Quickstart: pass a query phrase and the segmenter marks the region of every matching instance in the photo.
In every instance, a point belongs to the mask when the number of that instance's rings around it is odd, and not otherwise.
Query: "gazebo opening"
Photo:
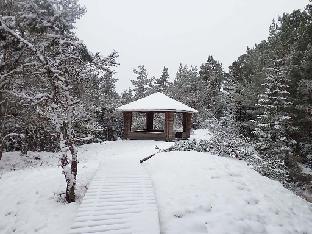
[[[132,131],[143,132],[141,131],[156,132],[164,132],[165,126],[165,113],[157,112],[133,112],[132,115],[132,123],[131,127]]]
[[[168,97],[161,93],[154,93],[154,94],[122,106],[116,109],[123,112],[124,122],[124,138],[129,139],[141,139],[162,140],[171,141],[177,138],[181,139],[185,139],[189,138],[192,124],[192,114],[197,112],[196,110]],[[181,123],[178,125],[179,119]]]

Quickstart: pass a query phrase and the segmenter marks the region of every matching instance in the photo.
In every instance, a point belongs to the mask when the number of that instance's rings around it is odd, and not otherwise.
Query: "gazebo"
[[[192,114],[198,111],[161,93],[157,92],[146,97],[130,103],[119,107],[117,110],[123,112],[124,124],[124,139],[130,139],[143,140],[143,139],[172,141],[177,138],[182,139],[186,139],[190,137],[190,133],[192,125]],[[141,129],[133,130],[132,125],[133,113],[137,112],[145,114],[145,128]],[[162,113],[165,115],[165,119],[163,129],[154,129],[154,113]],[[175,113],[182,113],[183,116],[182,121],[183,130],[175,132],[173,127],[174,121]]]

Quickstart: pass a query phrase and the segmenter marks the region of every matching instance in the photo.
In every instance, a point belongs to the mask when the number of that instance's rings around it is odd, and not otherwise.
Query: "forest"
[[[225,157],[234,157],[249,162],[260,174],[281,182],[284,186],[301,194],[312,193],[312,176],[302,173],[303,168],[312,168],[312,3],[308,4],[304,10],[296,10],[291,13],[286,13],[274,20],[268,29],[269,37],[249,48],[226,71],[222,66],[222,62],[207,53],[207,60],[200,64],[180,64],[175,76],[171,78],[165,63],[160,77],[156,77],[150,74],[143,64],[133,69],[136,79],[131,81],[133,86],[120,94],[116,90],[117,75],[114,69],[119,66],[117,50],[108,55],[92,52],[79,40],[74,30],[76,21],[85,14],[85,9],[75,0],[54,1],[48,0],[0,0],[0,161],[3,152],[20,151],[20,157],[27,157],[27,151],[41,151],[60,152],[60,162],[66,182],[66,200],[70,202],[75,201],[75,190],[78,160],[76,146],[95,142],[112,141],[122,138],[123,116],[114,110],[119,106],[144,97],[155,92],[161,92],[200,111],[194,118],[193,129],[208,128],[216,135],[212,142],[191,140],[176,142],[172,150],[193,150],[203,152],[212,152]]]

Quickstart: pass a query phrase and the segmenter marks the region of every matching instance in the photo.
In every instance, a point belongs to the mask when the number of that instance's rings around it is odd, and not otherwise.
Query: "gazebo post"
[[[188,138],[190,137],[190,133],[192,125],[192,113],[190,113],[184,112],[183,115],[183,132],[185,133],[185,137]]]
[[[124,138],[127,139],[129,138],[129,133],[131,132],[132,118],[132,112],[123,112],[124,124]]]
[[[172,141],[174,138],[173,127],[174,117],[174,113],[172,112],[165,112],[165,140],[168,141]]]
[[[147,131],[152,131],[153,129],[153,128],[154,112],[146,112],[146,127]]]

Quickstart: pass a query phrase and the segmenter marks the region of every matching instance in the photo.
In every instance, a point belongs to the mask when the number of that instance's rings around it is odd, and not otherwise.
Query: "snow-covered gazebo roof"
[[[188,106],[169,97],[159,92],[150,95],[146,97],[130,103],[119,107],[120,108],[117,108],[118,111],[131,112],[180,112],[197,113],[198,111]]]

